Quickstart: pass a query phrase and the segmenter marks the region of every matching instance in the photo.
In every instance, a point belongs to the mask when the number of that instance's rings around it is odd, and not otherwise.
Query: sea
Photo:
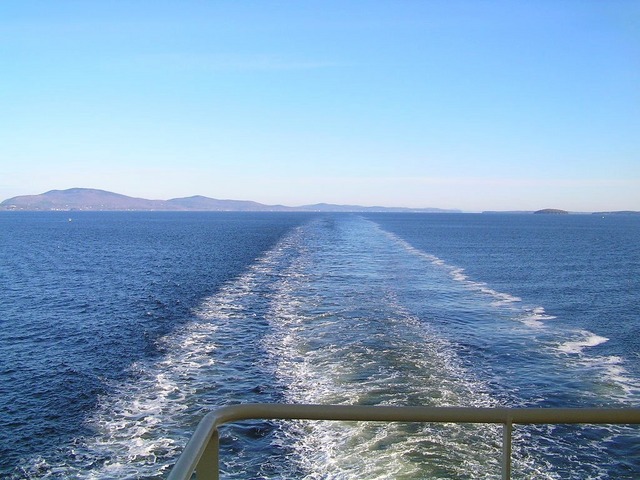
[[[164,479],[203,415],[219,406],[249,402],[490,407],[640,407],[640,215],[596,215],[239,212],[1,212],[0,217],[0,477],[11,479]],[[249,421],[221,428],[221,477],[231,479],[461,479],[500,478],[501,428],[494,425],[358,423],[354,422]],[[513,441],[513,479],[640,479],[640,428],[632,426],[515,425]]]

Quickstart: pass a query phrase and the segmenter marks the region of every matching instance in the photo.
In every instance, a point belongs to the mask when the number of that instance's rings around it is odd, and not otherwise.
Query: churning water
[[[216,406],[232,403],[259,402],[457,406],[639,406],[640,218],[587,216],[342,214],[121,214],[81,213],[69,223],[67,214],[9,214],[0,216],[3,253],[1,262],[0,405],[1,474],[20,478],[159,478],[166,474],[203,414]],[[485,425],[428,425],[337,422],[255,422],[225,427],[222,436],[222,468],[225,478],[499,478],[501,429]],[[514,435],[514,478],[635,478],[640,472],[638,429],[623,427],[517,426]]]

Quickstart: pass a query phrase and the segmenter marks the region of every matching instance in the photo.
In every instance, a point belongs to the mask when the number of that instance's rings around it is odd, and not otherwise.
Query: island
[[[548,209],[544,209],[533,212],[535,214],[568,214],[569,212],[564,210],[558,209],[546,208]]]

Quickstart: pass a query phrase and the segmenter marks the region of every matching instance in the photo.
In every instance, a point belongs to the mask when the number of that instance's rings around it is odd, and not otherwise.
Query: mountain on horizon
[[[323,203],[293,207],[281,205],[267,205],[252,201],[239,200],[216,199],[198,195],[188,197],[165,200],[154,200],[132,197],[99,189],[83,188],[73,188],[64,190],[53,190],[37,195],[26,195],[13,197],[0,202],[0,210],[25,211],[255,211],[270,211],[363,212],[420,212],[443,213],[459,213],[459,210],[449,210],[434,208],[423,208],[419,209],[396,207],[370,207],[354,205],[338,205]]]

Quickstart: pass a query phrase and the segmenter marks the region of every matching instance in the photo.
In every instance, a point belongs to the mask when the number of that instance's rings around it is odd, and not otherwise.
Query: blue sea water
[[[640,406],[640,218],[632,216],[563,215],[397,214],[4,212],[0,217],[0,476],[12,478],[163,478],[203,414],[217,405],[242,402],[282,402],[459,406]],[[318,422],[250,422],[225,429],[222,438],[222,466],[224,478],[499,478],[500,429],[485,426],[391,425]],[[517,426],[514,436],[514,478],[637,478],[640,474],[640,438],[636,427]]]

